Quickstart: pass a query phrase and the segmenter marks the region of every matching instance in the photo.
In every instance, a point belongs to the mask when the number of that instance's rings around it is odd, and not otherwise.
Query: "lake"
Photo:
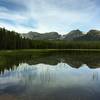
[[[12,52],[1,53],[0,56],[0,100],[100,100],[100,52],[81,52],[77,51],[77,52],[70,51],[64,52],[60,51],[48,52],[29,52],[31,51],[25,52],[22,51],[18,52],[14,52],[10,51]]]

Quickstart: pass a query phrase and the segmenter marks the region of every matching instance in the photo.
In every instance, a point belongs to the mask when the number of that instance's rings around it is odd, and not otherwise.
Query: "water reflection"
[[[0,100],[57,100],[99,100],[100,88],[99,90],[100,84],[100,53],[98,52],[92,53],[94,52],[59,52],[41,53],[39,54],[30,52],[26,53],[21,52],[23,53],[12,54],[14,53],[7,55],[8,54],[0,56]]]
[[[100,88],[99,90],[100,84],[100,68],[92,69],[86,64],[82,64],[78,69],[73,67],[66,63],[65,64],[63,59],[62,62],[59,63],[55,65],[44,64],[42,63],[31,65],[30,65],[26,63],[19,64],[18,66],[14,66],[13,69],[8,69],[10,70],[5,69],[0,75],[0,100],[4,100],[4,99],[5,96],[6,97],[12,96],[13,99],[10,98],[9,100],[56,100],[56,99],[59,100],[99,100],[100,96],[99,94],[100,92]],[[5,99],[6,100],[8,100],[9,99]]]
[[[100,66],[100,52],[84,52],[86,53],[82,52],[61,52],[45,53],[25,53],[21,52],[23,53],[16,53],[18,54],[13,53],[15,54],[12,53],[8,55],[3,55],[1,56],[0,54],[0,72],[4,71],[5,69],[10,70],[10,69],[14,69],[13,65],[14,66],[17,66],[22,63],[26,63],[30,65],[32,65],[42,63],[50,65],[56,65],[61,62],[67,63],[68,64],[72,67],[75,68],[79,68],[82,64],[86,64],[91,68],[99,68]]]

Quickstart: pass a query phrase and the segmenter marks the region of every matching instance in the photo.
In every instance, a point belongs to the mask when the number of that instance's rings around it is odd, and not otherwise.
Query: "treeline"
[[[0,28],[0,50],[13,49],[100,49],[100,41],[82,41],[84,42],[80,41],[74,41],[58,40],[34,40],[28,39],[21,37],[21,35],[13,31],[6,30],[5,28]]]
[[[27,39],[21,37],[20,34],[16,33],[17,32],[7,30],[4,28],[0,28],[0,49],[19,49],[30,48],[31,40]]]
[[[32,42],[32,46],[34,46],[31,48],[42,49],[100,49],[100,41],[68,41],[64,40],[66,41],[62,40],[55,41],[53,40],[54,41],[48,40],[39,40],[41,41],[37,40],[33,40]]]

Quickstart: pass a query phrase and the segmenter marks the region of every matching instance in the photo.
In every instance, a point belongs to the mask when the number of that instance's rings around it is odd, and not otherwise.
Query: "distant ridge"
[[[72,31],[65,35],[64,36],[64,40],[72,40],[79,37],[84,35],[82,31],[78,30],[72,30]]]
[[[96,41],[100,40],[100,31],[96,30],[89,30],[91,31],[87,32],[88,33],[84,35],[76,38],[74,38],[74,40],[81,41]]]
[[[100,31],[96,30],[91,30],[86,33],[87,34],[83,34],[83,32],[78,29],[77,30],[73,30],[65,35],[61,35],[57,32],[53,32],[43,33],[34,32],[30,32],[26,34],[22,34],[22,37],[27,38],[34,40],[60,40],[73,41],[71,40],[78,41],[96,41],[100,40]]]
[[[56,32],[42,33],[43,34],[36,32],[30,32],[26,34],[21,35],[23,36],[23,37],[35,40],[45,40],[43,39],[47,40],[51,40],[60,39],[61,35]]]

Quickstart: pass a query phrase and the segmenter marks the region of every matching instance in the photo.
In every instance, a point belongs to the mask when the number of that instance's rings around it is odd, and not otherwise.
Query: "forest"
[[[33,40],[25,38],[22,37],[19,33],[12,31],[10,31],[4,28],[0,28],[0,50],[8,50],[23,49],[100,49],[100,41],[74,41],[58,40]]]

